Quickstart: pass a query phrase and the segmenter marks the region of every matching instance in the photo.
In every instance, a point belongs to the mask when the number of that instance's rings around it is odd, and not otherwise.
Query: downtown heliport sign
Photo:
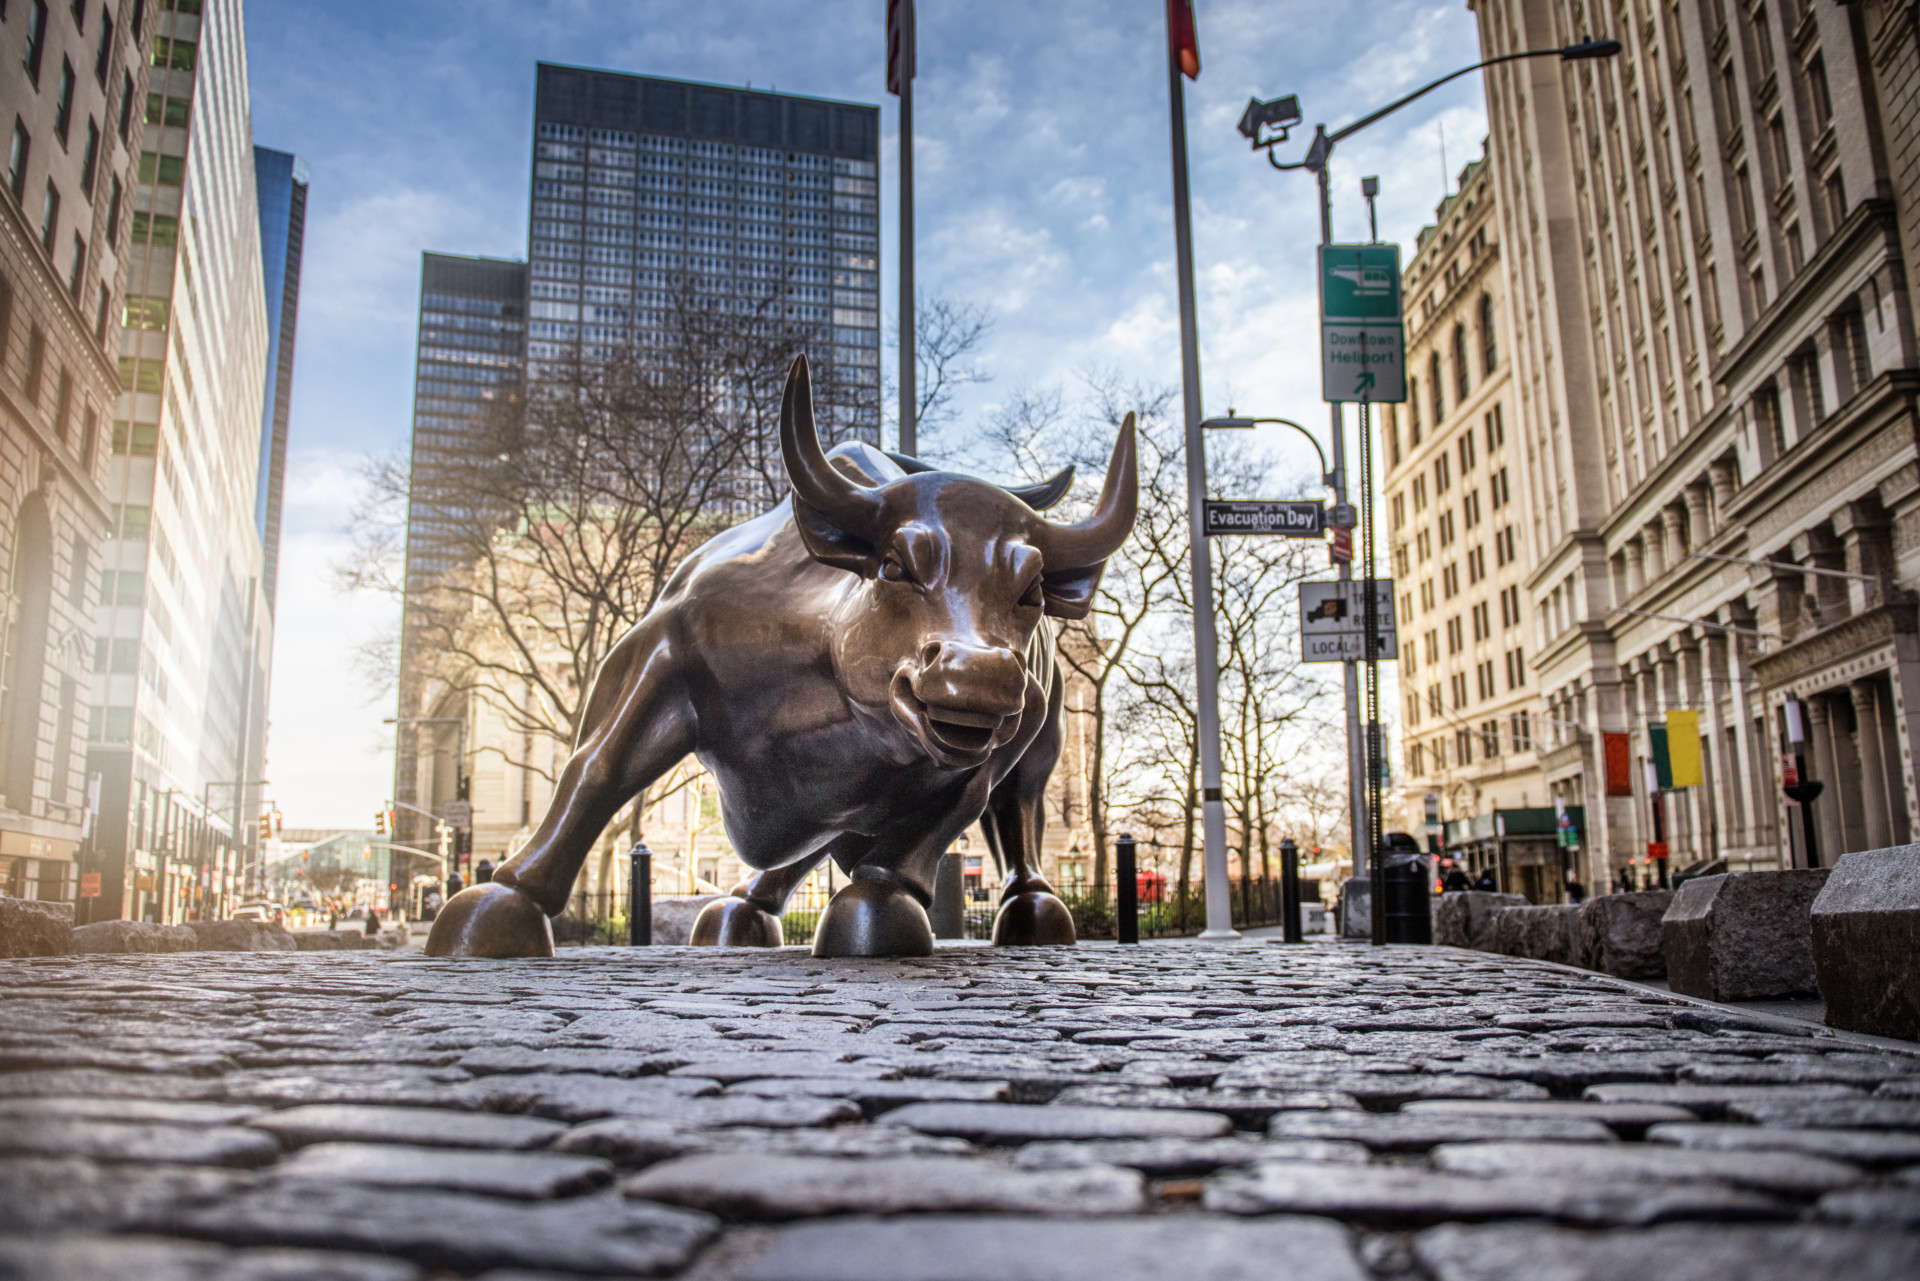
[[[1406,400],[1405,348],[1398,247],[1393,245],[1330,245],[1319,248],[1323,399],[1330,402],[1400,403]]]

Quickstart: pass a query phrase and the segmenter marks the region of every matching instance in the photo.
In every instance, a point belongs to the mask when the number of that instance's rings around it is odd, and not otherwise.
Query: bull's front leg
[[[813,949],[815,957],[925,956],[933,952],[933,935],[926,908],[932,900],[934,878],[940,858],[981,813],[989,784],[983,772],[957,790],[953,804],[939,808],[940,817],[930,824],[925,816],[916,816],[871,838],[844,836],[832,847],[837,860],[849,870],[850,882],[834,894],[816,926]]]
[[[695,742],[695,719],[662,617],[644,620],[609,654],[590,693],[578,745],[562,771],[546,814],[526,845],[496,871],[490,883],[475,885],[452,897],[437,915],[425,949],[432,956],[515,957],[553,955],[549,918],[563,911],[585,857],[617,811],[691,751]]]
[[[1045,819],[1045,792],[1061,751],[1061,683],[1055,682],[1044,726],[1011,772],[992,790],[980,822],[989,846],[1004,874],[1001,907],[995,918],[993,942],[998,945],[1071,945],[1077,937],[1071,914],[1039,871],[1039,859]]]
[[[708,903],[695,919],[689,942],[695,946],[781,947],[785,942],[781,920],[789,897],[826,858],[831,844],[792,863],[757,873],[732,890],[729,896]]]

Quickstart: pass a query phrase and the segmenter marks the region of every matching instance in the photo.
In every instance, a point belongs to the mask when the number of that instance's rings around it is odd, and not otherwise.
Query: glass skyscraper
[[[262,259],[268,333],[268,360],[262,410],[262,431],[255,505],[255,525],[263,546],[262,585],[268,610],[276,608],[277,577],[297,319],[309,179],[306,163],[290,153],[254,146],[254,170],[260,214]]]

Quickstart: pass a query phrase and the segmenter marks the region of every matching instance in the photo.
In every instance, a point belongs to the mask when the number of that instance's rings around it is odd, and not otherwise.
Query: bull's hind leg
[[[431,956],[516,957],[553,955],[549,918],[563,911],[583,861],[617,811],[694,748],[695,719],[661,624],[650,620],[634,628],[607,657],[591,692],[578,745],[562,772],[545,816],[525,847],[496,871],[492,881],[455,894],[437,915],[425,948]]]
[[[1009,775],[994,788],[979,823],[1004,874],[1002,903],[994,923],[993,942],[998,945],[1072,945],[1077,938],[1071,914],[1037,869],[1044,826],[1045,789],[1061,750],[1061,686],[1056,682],[1046,724]]]
[[[761,871],[734,889],[729,896],[706,904],[692,926],[690,942],[695,946],[780,947],[785,942],[781,920],[789,896],[828,855],[824,846],[820,851],[787,866]]]

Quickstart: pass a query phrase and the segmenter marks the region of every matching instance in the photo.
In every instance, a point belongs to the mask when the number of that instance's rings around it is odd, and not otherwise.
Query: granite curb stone
[[[1909,1040],[1920,1040],[1920,844],[1842,854],[1811,907],[1812,949],[1827,1024],[1847,1030]]]
[[[1828,868],[1700,876],[1681,885],[1663,918],[1662,930],[1668,982],[1673,992],[1719,1002],[1816,993],[1817,984],[1812,945],[1811,906],[1831,872]]]
[[[36,957],[65,955],[71,950],[74,916],[73,904],[22,899],[0,894],[0,958]]]

